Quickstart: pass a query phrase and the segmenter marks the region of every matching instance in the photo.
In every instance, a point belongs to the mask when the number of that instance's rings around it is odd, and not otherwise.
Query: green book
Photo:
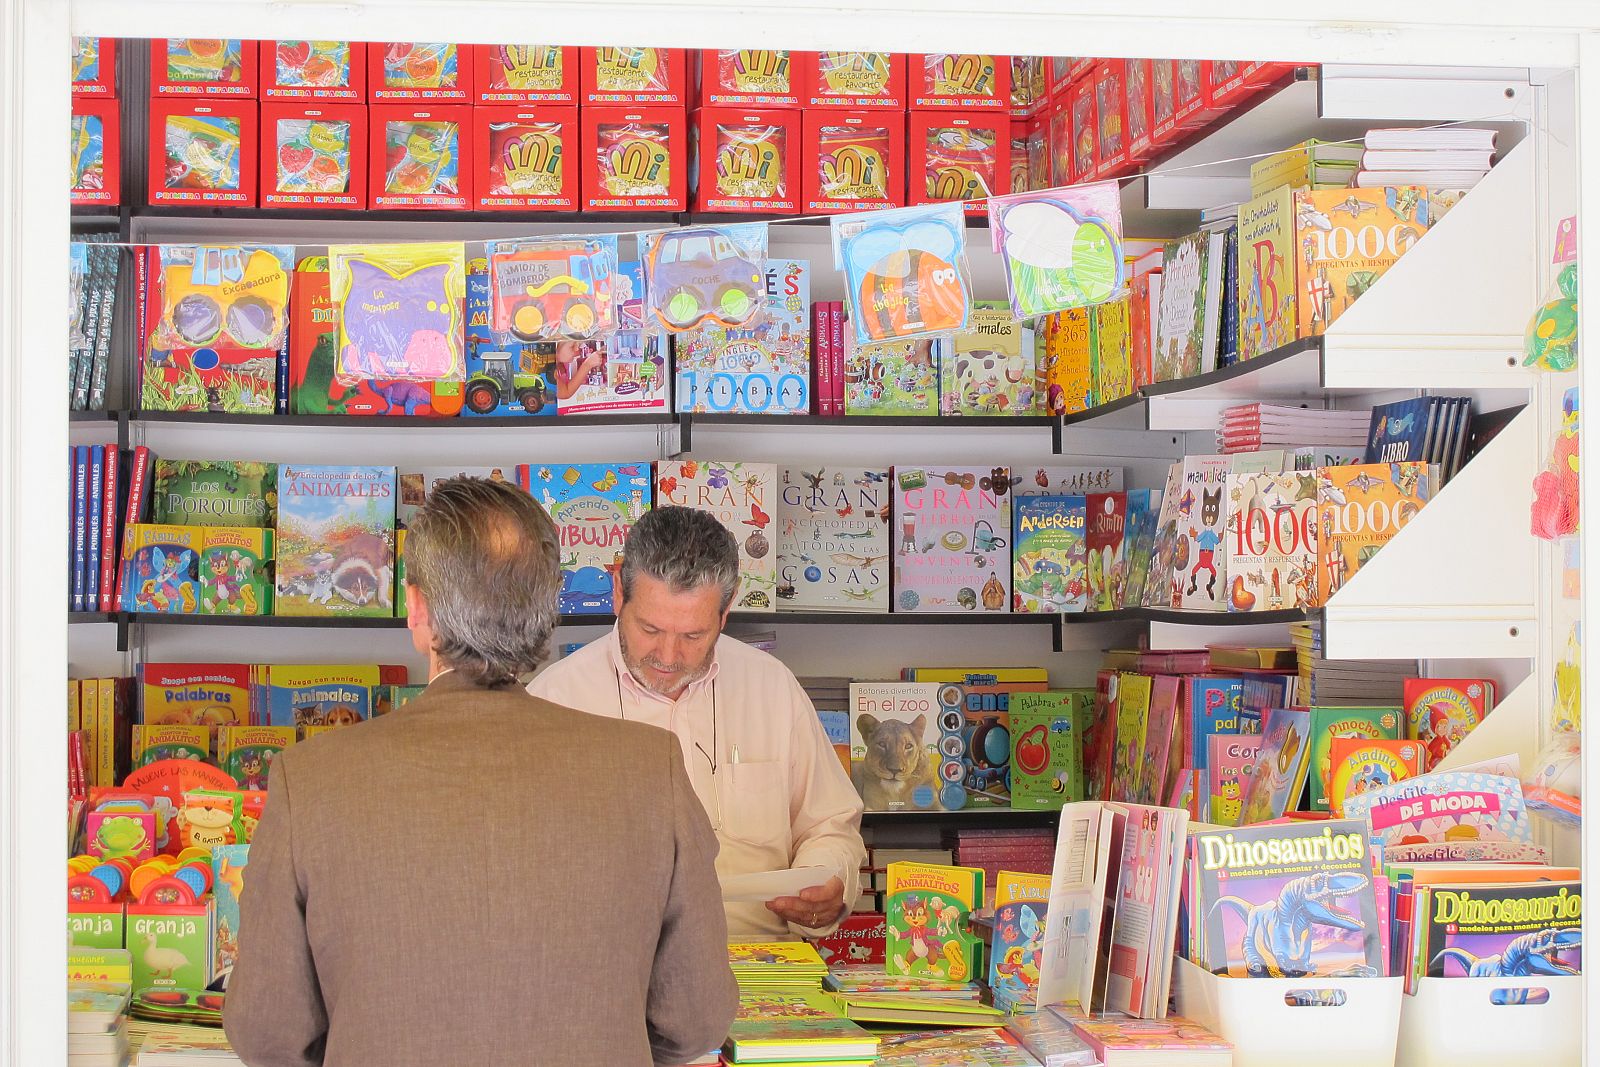
[[[1011,776],[1011,807],[1016,808],[1059,810],[1065,803],[1084,799],[1081,754],[1084,724],[1093,716],[1093,689],[1073,689],[1033,693],[1015,693],[1010,696]]]
[[[1334,737],[1344,737],[1396,740],[1400,738],[1400,727],[1403,717],[1400,707],[1329,707],[1312,707],[1310,714],[1310,771],[1308,777],[1308,810],[1315,812],[1330,812],[1329,791],[1332,771],[1331,762],[1331,742]]]
[[[270,527],[274,525],[277,465],[259,462],[215,460],[157,460],[153,464],[152,521],[157,524],[195,526]]]

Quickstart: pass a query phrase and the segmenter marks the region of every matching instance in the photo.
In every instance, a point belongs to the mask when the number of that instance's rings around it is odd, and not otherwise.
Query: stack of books
[[[1330,660],[1323,656],[1322,627],[1320,622],[1290,623],[1289,631],[1298,656],[1297,700],[1304,705],[1402,705],[1405,680],[1418,678],[1417,662],[1400,660]]]
[[[1005,1028],[1043,1067],[1090,1067],[1100,1062],[1094,1049],[1077,1032],[1072,1025],[1051,1011],[1039,1011],[1032,1013],[1015,1015],[1007,1021]]]
[[[1034,1067],[1035,1061],[1009,1032],[996,1026],[962,1030],[929,1030],[900,1033],[883,1037],[875,1067],[932,1067],[936,1065],[959,1065],[963,1067]]]
[[[875,1060],[880,1040],[856,1024],[840,1016],[832,999],[818,992],[768,992],[742,993],[738,1012],[722,1050],[727,1064],[783,1063],[793,1067],[828,1065],[832,1067],[865,1067]]]
[[[1435,129],[1373,129],[1366,133],[1360,167],[1353,184],[1362,188],[1419,185],[1433,189],[1468,190],[1487,174],[1494,160],[1496,131],[1488,129],[1462,128]]]
[[[1372,410],[1367,408],[1348,410],[1318,409],[1252,402],[1223,409],[1216,436],[1219,453],[1229,454],[1311,444],[1328,447],[1361,449],[1366,445]]]
[[[1363,154],[1361,144],[1333,142],[1310,139],[1295,146],[1253,162],[1251,168],[1252,199],[1284,185],[1300,188],[1322,189],[1341,188],[1351,185]]]
[[[233,1052],[222,1030],[206,1026],[136,1023],[133,1027],[132,1039],[139,1049],[131,1067],[244,1067],[243,1061]]]
[[[68,1067],[121,1067],[127,1062],[129,1049],[127,1012],[132,987],[124,982],[87,981],[70,983],[68,989]]]
[[[955,864],[984,870],[987,890],[984,907],[994,906],[993,888],[1000,870],[1046,874],[1051,872],[1054,858],[1056,838],[1055,832],[1048,828],[997,827],[984,828],[963,827],[945,831],[943,843],[952,850]]]
[[[728,944],[729,962],[742,995],[767,992],[818,992],[829,970],[812,944],[802,941],[758,942],[748,941],[733,941]]]
[[[1049,1009],[1063,1021],[1068,1023],[1093,1050],[1103,1067],[1145,1067],[1158,1064],[1162,1067],[1231,1067],[1234,1050],[1230,1044],[1200,1025],[1182,1017],[1168,1016],[1162,1019],[1132,1019],[1111,1014],[1091,1016],[1078,1015],[1075,1005],[1058,1006]]]
[[[1370,430],[1363,463],[1427,462],[1437,487],[1446,483],[1466,460],[1471,432],[1472,398],[1465,396],[1428,396],[1375,406],[1372,410]]]

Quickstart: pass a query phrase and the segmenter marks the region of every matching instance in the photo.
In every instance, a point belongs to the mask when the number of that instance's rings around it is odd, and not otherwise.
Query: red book
[[[68,772],[69,796],[76,798],[87,797],[87,784],[84,736],[83,731],[71,731],[68,737]]]
[[[827,336],[826,311],[824,301],[811,304],[811,329],[812,363],[810,372],[812,408],[813,413],[820,416],[826,414],[826,405],[824,383],[824,370],[826,365],[829,342]]]
[[[118,470],[120,455],[116,446],[106,447],[103,469],[101,529],[101,542],[99,547],[100,569],[98,605],[100,611],[111,611],[114,606],[114,583],[116,556],[116,525]]]
[[[119,564],[130,553],[129,531],[134,524],[142,522],[148,499],[149,487],[148,480],[152,456],[148,446],[138,446],[134,451],[128,474],[129,480],[129,490],[124,518],[122,551],[119,556],[118,577],[114,604],[121,604],[126,570]]]
[[[832,301],[830,305],[830,336],[831,340],[830,359],[832,414],[837,417],[844,415],[844,364],[845,360],[844,323],[844,305],[842,301]]]

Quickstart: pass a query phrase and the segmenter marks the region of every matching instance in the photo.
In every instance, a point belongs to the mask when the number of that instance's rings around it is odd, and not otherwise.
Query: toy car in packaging
[[[761,315],[765,300],[766,226],[759,224],[743,224],[735,226],[687,228],[642,235],[640,241],[645,265],[647,320],[675,333],[703,326],[738,328],[753,325]]]

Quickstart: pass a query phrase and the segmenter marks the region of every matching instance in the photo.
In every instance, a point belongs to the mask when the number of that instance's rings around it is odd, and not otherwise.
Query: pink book
[[[115,605],[116,523],[118,471],[120,452],[116,445],[108,445],[104,454],[101,512],[101,543],[99,547],[100,571],[98,589],[98,607],[100,611],[111,611]]]
[[[1134,1019],[1107,1015],[1090,1018],[1074,1018],[1069,1020],[1080,1037],[1093,1048],[1105,1067],[1117,1067],[1121,1064],[1153,1062],[1148,1054],[1154,1052],[1183,1053],[1183,1064],[1203,1067],[1232,1064],[1232,1046],[1207,1029],[1185,1018],[1173,1016],[1158,1020]]]
[[[829,346],[826,306],[824,302],[814,302],[811,309],[811,342],[812,346],[811,391],[813,413],[819,415],[827,414],[827,369]]]
[[[844,305],[842,301],[831,301],[830,306],[830,393],[831,415],[836,416],[844,416],[844,373],[845,353],[844,330]]]
[[[1209,821],[1220,825],[1237,826],[1243,811],[1243,803],[1264,737],[1263,735],[1215,734],[1208,739]]]
[[[1160,803],[1164,796],[1174,727],[1176,723],[1179,692],[1179,678],[1172,676],[1158,674],[1152,681],[1145,746],[1145,765],[1141,773],[1140,800],[1144,803]]]
[[[1166,1013],[1186,841],[1187,812],[1159,807],[1128,805],[1110,934],[1110,948],[1104,1005],[1107,1011],[1117,1011],[1143,1018],[1162,1018]]]

